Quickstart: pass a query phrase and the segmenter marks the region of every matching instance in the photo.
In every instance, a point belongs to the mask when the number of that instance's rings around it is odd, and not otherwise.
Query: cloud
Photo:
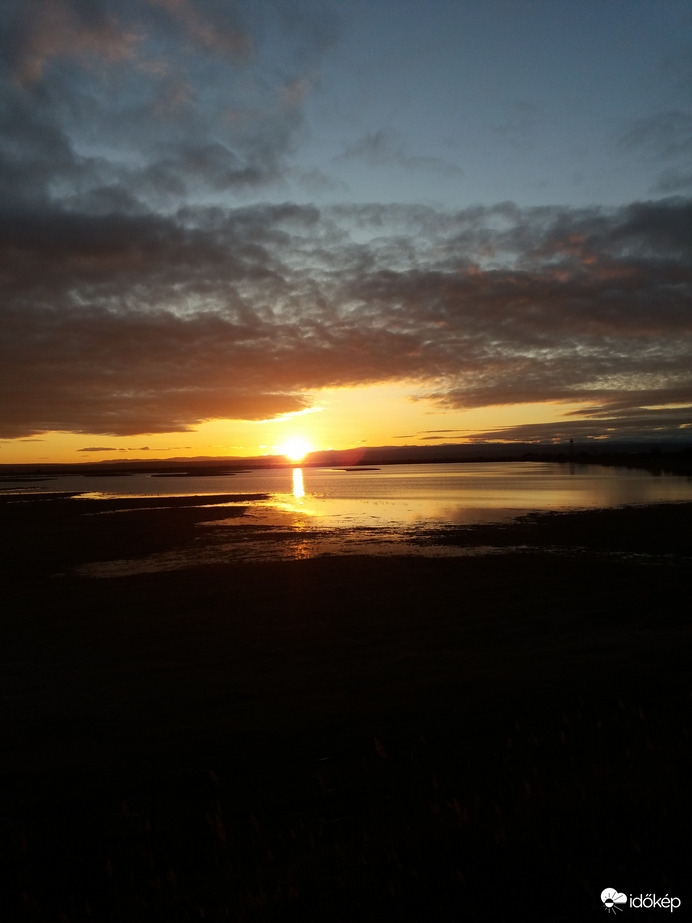
[[[292,160],[310,94],[319,86],[322,57],[339,36],[331,4],[173,0],[124,1],[48,0],[41,4],[9,1],[0,11],[0,438],[20,438],[57,430],[105,436],[189,431],[202,421],[226,418],[261,420],[311,409],[311,390],[403,380],[443,410],[521,402],[582,402],[601,428],[614,418],[625,428],[657,417],[669,428],[681,424],[691,399],[692,199],[679,197],[615,208],[519,207],[512,202],[450,210],[411,203],[316,206],[268,199],[286,194],[289,179],[311,191],[337,190],[336,182],[308,162],[298,167]],[[457,165],[410,152],[405,136],[383,128],[357,138],[341,157],[379,166],[457,175]],[[685,111],[675,109],[653,121],[631,124],[626,144],[681,157],[690,139]],[[688,169],[670,161],[668,184],[679,188]]]
[[[264,419],[309,408],[308,389],[406,379],[419,382],[419,394],[453,409],[517,402],[584,401],[595,407],[594,414],[625,416],[645,407],[692,402],[691,201],[676,199],[613,210],[518,209],[509,205],[447,213],[426,209],[382,206],[326,209],[295,205],[184,209],[175,215],[86,215],[58,208],[0,214],[0,272],[4,278],[1,435],[13,438],[55,429],[116,435],[183,431],[212,418]]]
[[[2,194],[65,201],[81,211],[116,195],[130,200],[130,206],[171,210],[186,202],[250,193],[272,185],[280,187],[293,168],[291,157],[303,127],[303,106],[319,78],[322,56],[335,38],[330,16],[307,2],[297,2],[290,11],[278,12],[283,31],[269,39],[265,22],[278,11],[270,0],[250,5],[232,1],[196,3],[189,0],[125,0],[115,5],[97,0],[46,0],[42,4],[10,0],[0,7],[0,173],[4,179]]]
[[[152,6],[165,10],[181,29],[186,39],[199,44],[204,48],[222,56],[226,56],[232,59],[243,59],[252,53],[253,43],[251,38],[237,21],[238,11],[237,4],[227,3],[225,9],[220,9],[218,4],[207,4],[204,11],[189,0],[147,0]]]
[[[473,442],[566,443],[572,439],[576,445],[603,440],[634,441],[638,443],[659,441],[689,443],[692,433],[690,429],[690,415],[692,405],[685,408],[651,411],[641,410],[624,418],[617,415],[596,420],[590,419],[561,421],[556,423],[530,424],[517,425],[504,428],[500,427],[485,431],[471,431],[464,434]]]
[[[682,192],[692,188],[692,169],[682,170],[684,169],[670,168],[665,170],[661,173],[653,191],[658,193],[662,193],[668,195],[672,193]]]
[[[626,130],[622,132],[618,140],[618,147],[622,151],[636,155],[641,159],[661,167],[658,178],[651,188],[652,193],[667,195],[688,191],[692,185],[692,172],[689,168],[689,163],[692,156],[692,111],[689,107],[664,110],[642,118],[631,121]]]
[[[439,431],[447,434],[443,435],[420,435],[417,437],[423,441],[434,441],[449,442],[451,437],[457,440],[465,440],[467,436],[466,431],[456,430],[450,430],[448,431]]]
[[[459,166],[436,157],[409,154],[403,137],[399,132],[389,129],[381,129],[364,136],[349,146],[337,159],[342,160],[362,160],[372,166],[397,166],[412,171],[425,170],[450,176],[463,176],[463,171]]]
[[[627,130],[622,133],[619,143],[623,149],[637,151],[648,156],[668,158],[684,155],[688,157],[692,151],[692,112],[684,109],[670,109],[632,121]]]
[[[143,36],[138,30],[122,26],[112,8],[96,0],[92,2],[63,0],[44,0],[40,5],[9,0],[5,12],[5,36],[2,43],[14,77],[21,86],[35,86],[43,77],[47,64],[54,59],[76,59],[91,67],[107,63],[120,62],[132,59]]]
[[[298,186],[309,194],[318,196],[322,194],[336,192],[342,194],[347,191],[346,184],[339,180],[326,174],[322,171],[316,168],[311,168],[307,170],[296,171],[296,178]]]

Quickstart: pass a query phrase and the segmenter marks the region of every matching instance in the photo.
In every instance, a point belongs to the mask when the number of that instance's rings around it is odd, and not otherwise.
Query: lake
[[[692,478],[669,474],[652,474],[643,470],[592,465],[533,462],[468,463],[401,465],[348,469],[293,467],[251,470],[227,476],[182,477],[153,475],[60,477],[40,482],[16,481],[9,490],[80,491],[91,498],[180,496],[230,493],[269,493],[272,498],[262,504],[265,518],[272,510],[319,521],[322,526],[446,524],[502,520],[532,511],[608,508],[620,505],[692,500]]]
[[[692,500],[692,478],[665,474],[655,475],[643,470],[586,465],[534,462],[415,464],[352,469],[293,467],[249,470],[224,477],[203,477],[146,475],[60,478],[37,482],[13,482],[11,489],[36,492],[81,491],[86,498],[193,496],[209,495],[210,506],[218,494],[267,494],[266,499],[248,502],[242,515],[200,524],[196,546],[179,554],[158,555],[137,563],[135,570],[176,568],[194,562],[312,557],[318,554],[366,553],[371,554],[431,553],[414,540],[430,532],[475,524],[506,521],[531,512],[566,511]],[[112,564],[111,572],[132,572],[133,562],[120,561]],[[434,554],[447,553],[438,545]],[[448,553],[459,554],[461,550],[450,548]]]

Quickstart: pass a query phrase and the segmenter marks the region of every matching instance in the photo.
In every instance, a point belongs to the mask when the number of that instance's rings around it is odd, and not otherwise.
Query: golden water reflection
[[[348,471],[302,467],[234,474],[234,485],[240,493],[211,495],[209,501],[221,499],[230,506],[243,505],[227,519],[210,518],[201,542],[157,555],[81,565],[77,573],[102,577],[171,569],[207,563],[307,558],[328,554],[427,554],[448,556],[507,553],[504,547],[429,544],[424,540],[428,530],[482,523],[507,521],[530,512],[599,508],[657,502],[692,500],[692,479],[664,475],[653,477],[644,471],[586,466],[570,466],[554,463],[520,462],[407,466]],[[144,497],[149,482],[145,481],[137,494]],[[219,487],[228,490],[228,482],[219,480]],[[201,502],[203,494],[194,495]]]
[[[268,522],[290,516],[294,526],[299,529],[416,528],[441,524],[454,525],[507,520],[529,512],[610,507],[634,503],[662,502],[692,498],[692,483],[673,477],[653,477],[646,471],[532,462],[394,466],[345,472],[340,469],[294,467],[274,474],[277,488],[269,500],[256,504],[253,514]],[[287,477],[282,488],[279,480]]]

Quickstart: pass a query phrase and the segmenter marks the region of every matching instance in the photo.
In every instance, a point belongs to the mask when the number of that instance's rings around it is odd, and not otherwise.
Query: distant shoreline
[[[256,469],[325,467],[353,470],[392,465],[539,462],[636,468],[649,471],[692,476],[692,447],[675,445],[619,447],[585,448],[581,445],[544,447],[525,445],[510,447],[498,444],[481,445],[386,447],[311,453],[301,462],[292,462],[280,456],[253,458],[232,458],[125,460],[93,462],[42,464],[0,464],[0,481],[52,476],[122,476],[132,474],[149,474],[159,477],[173,477],[228,476]]]

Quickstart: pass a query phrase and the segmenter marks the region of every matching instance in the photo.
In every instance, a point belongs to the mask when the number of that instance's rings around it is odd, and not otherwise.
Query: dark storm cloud
[[[683,405],[665,411],[667,428],[688,421],[691,390],[692,203],[687,198],[638,203],[619,209],[520,208],[510,202],[452,212],[419,205],[359,205],[241,204],[243,189],[272,189],[293,171],[289,155],[302,123],[302,103],[319,71],[319,55],[335,38],[324,4],[194,3],[190,0],[108,3],[48,0],[44,3],[5,3],[0,9],[4,64],[0,64],[0,436],[11,438],[62,430],[107,436],[182,431],[213,418],[261,419],[306,408],[308,389],[408,379],[443,409],[538,401],[588,401],[599,420],[617,419],[625,429],[661,405]],[[357,155],[398,158],[402,166],[432,168],[425,158],[412,157],[383,135]],[[281,65],[271,63],[275,43],[282,42]]]

